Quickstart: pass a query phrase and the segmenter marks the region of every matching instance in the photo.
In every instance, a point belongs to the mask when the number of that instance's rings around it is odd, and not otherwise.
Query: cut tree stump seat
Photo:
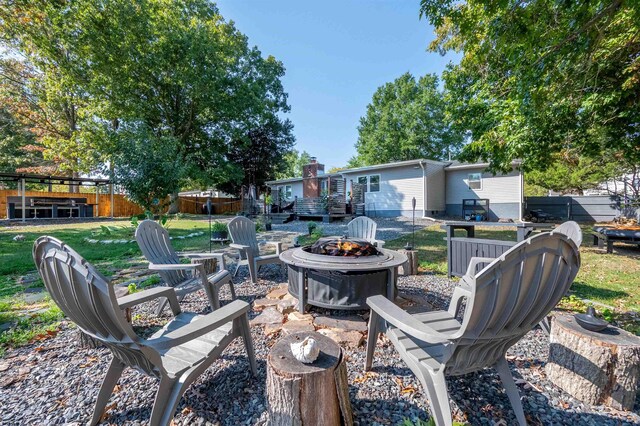
[[[640,374],[640,338],[619,328],[609,326],[604,332],[594,332],[583,329],[571,316],[559,315],[554,318],[551,329],[549,358],[546,367],[548,378],[555,384],[579,400],[592,405],[606,405],[617,409],[632,410],[635,402]]]

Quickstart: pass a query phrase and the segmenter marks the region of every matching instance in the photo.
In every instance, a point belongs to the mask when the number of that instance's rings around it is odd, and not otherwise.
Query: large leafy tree
[[[450,154],[455,154],[462,143],[460,133],[453,132],[447,124],[443,94],[438,88],[438,78],[434,75],[428,74],[418,79],[414,78],[410,73],[405,73],[397,79],[378,88],[374,94],[372,101],[367,107],[366,115],[360,119],[359,136],[356,145],[357,154],[349,161],[349,166],[354,167],[420,158],[439,159],[447,159]]]
[[[421,13],[435,26],[437,36],[430,48],[435,51],[457,50],[465,53],[459,65],[450,67],[444,75],[449,110],[457,130],[470,132],[472,142],[465,147],[461,158],[469,160],[483,159],[490,161],[493,169],[508,169],[514,158],[523,158],[523,168],[543,170],[554,161],[554,156],[568,150],[579,156],[599,159],[604,156],[632,168],[640,162],[640,3],[634,0],[595,0],[573,1],[534,0],[525,2],[512,0],[498,2],[485,0],[450,1],[421,0]]]
[[[42,155],[44,148],[36,142],[34,134],[26,128],[5,108],[0,108],[0,172],[20,172],[53,174],[56,169],[56,165],[51,162],[45,160]]]
[[[282,168],[276,172],[276,179],[282,179],[298,177],[302,177],[303,166],[310,163],[311,159],[311,155],[306,151],[299,152],[298,150],[292,149],[284,154],[282,161]]]
[[[131,153],[156,159],[150,149],[169,154],[182,165],[164,172],[172,181],[153,178],[148,180],[162,186],[154,189],[154,200],[164,194],[177,194],[178,188],[190,182],[205,186],[242,181],[242,175],[229,160],[229,154],[236,151],[234,142],[271,122],[283,123],[280,113],[289,111],[280,78],[284,73],[283,65],[272,57],[263,58],[258,49],[249,47],[246,37],[225,21],[211,2],[204,0],[145,0],[137,2],[110,0],[99,2],[84,0],[53,2],[16,0],[0,9],[0,17],[10,30],[5,31],[4,40],[27,58],[27,63],[37,70],[38,84],[49,83],[44,77],[50,69],[52,80],[65,89],[61,93],[73,101],[71,110],[58,102],[51,111],[78,119],[69,138],[56,140],[57,150],[78,164],[95,165],[83,159],[94,150],[105,172],[112,173],[132,195],[135,191],[132,176],[143,181],[142,173],[150,173],[150,167],[138,167]],[[291,126],[280,125],[277,141],[291,139]],[[38,94],[33,104],[37,109],[47,97]],[[172,161],[159,161],[157,166],[161,172]],[[85,157],[76,156],[77,147]]]

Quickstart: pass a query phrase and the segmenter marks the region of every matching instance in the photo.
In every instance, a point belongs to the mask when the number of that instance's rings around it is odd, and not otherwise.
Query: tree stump
[[[273,346],[267,359],[267,404],[269,416],[268,424],[274,426],[304,425],[309,426],[353,425],[351,408],[349,397],[346,366],[340,346],[331,339],[316,332],[301,332],[284,337]],[[317,360],[309,365],[296,360],[291,351],[290,344],[301,341],[310,336],[316,341],[320,348],[320,354]]]
[[[610,326],[603,332],[591,332],[578,325],[573,317],[560,315],[555,317],[551,328],[549,360],[546,366],[547,375],[552,382],[579,400],[592,405],[607,405],[617,409],[633,410],[640,374],[640,338],[618,328]]]
[[[403,249],[398,251],[406,255],[408,260],[408,261],[399,268],[403,269],[399,272],[405,276],[412,275],[418,275],[418,254],[417,250],[405,250]]]
[[[217,259],[215,258],[194,258],[190,260],[192,264],[203,264],[204,266],[205,271],[207,275],[212,274],[216,272],[217,264]]]

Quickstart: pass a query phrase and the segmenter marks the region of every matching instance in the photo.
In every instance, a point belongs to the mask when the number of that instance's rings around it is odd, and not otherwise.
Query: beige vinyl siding
[[[291,185],[292,189],[292,194],[288,201],[294,201],[295,197],[302,198],[303,194],[303,186],[302,181],[298,181],[300,182],[295,182],[279,184],[277,185],[271,186],[272,190],[277,190],[282,189],[283,194],[284,196],[285,188],[286,186]]]
[[[463,199],[480,199],[485,198],[490,200],[490,203],[521,203],[520,175],[518,170],[514,170],[506,175],[498,174],[494,176],[492,173],[484,172],[482,168],[470,168],[459,170],[446,170],[446,204],[461,204]],[[468,175],[474,173],[482,173],[482,189],[470,189],[468,185]]]
[[[425,165],[426,167],[426,187],[427,197],[425,209],[426,215],[430,215],[433,212],[441,212],[445,210],[445,175],[444,166],[440,164],[431,164],[429,163]]]
[[[415,165],[416,168],[407,166],[362,172],[348,173],[343,173],[347,183],[347,190],[350,191],[352,181],[357,183],[358,177],[363,176],[380,175],[380,191],[376,192],[367,192],[365,196],[365,201],[368,206],[372,202],[375,206],[369,206],[370,210],[374,207],[378,211],[410,212],[412,209],[412,198],[416,197],[416,212],[421,215],[423,207],[423,172],[419,165]]]

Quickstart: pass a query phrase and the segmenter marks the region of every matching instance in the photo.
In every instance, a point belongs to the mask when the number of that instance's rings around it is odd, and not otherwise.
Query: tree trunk
[[[69,185],[69,193],[79,193],[79,186],[77,183],[73,183]],[[77,172],[73,172],[72,175],[73,178],[79,178],[79,173]]]
[[[602,332],[594,332],[586,330],[579,326],[573,317],[558,315],[554,319],[551,329],[549,358],[546,367],[548,378],[555,384],[579,400],[592,405],[604,404],[618,409],[631,410],[634,406],[640,373],[640,338],[620,329],[611,326]]]
[[[274,426],[353,425],[349,396],[346,367],[340,346],[331,339],[316,332],[302,332],[289,335],[277,342],[270,351],[267,362],[267,390],[268,424]],[[290,347],[291,343],[301,342],[308,336],[312,337],[320,347],[320,355],[313,363],[305,364],[294,358]]]
[[[178,193],[172,193],[174,194],[170,194],[170,204],[169,208],[167,212],[169,214],[174,214],[179,213],[179,198]]]
[[[401,273],[406,276],[413,275],[418,275],[418,254],[417,250],[398,250],[407,256],[407,262],[401,266]]]

